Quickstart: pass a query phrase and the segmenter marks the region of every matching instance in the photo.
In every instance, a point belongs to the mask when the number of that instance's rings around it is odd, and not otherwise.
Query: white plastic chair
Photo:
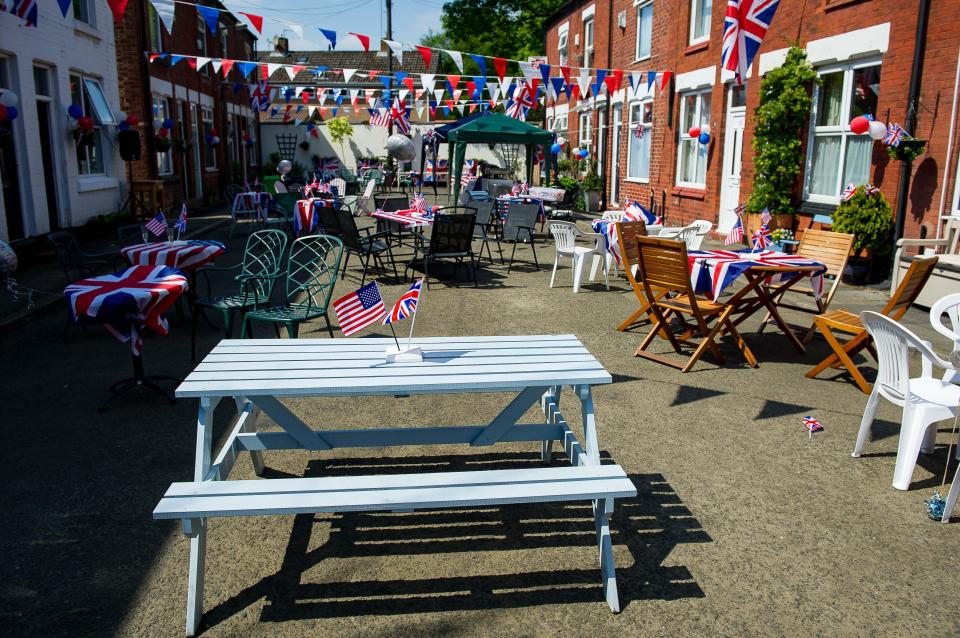
[[[602,220],[612,220],[618,222],[623,221],[624,217],[624,211],[604,211],[601,217]]]
[[[658,236],[663,238],[681,240],[686,244],[688,250],[699,250],[704,239],[712,228],[713,224],[705,220],[696,220],[689,225],[684,227],[665,227],[661,229]],[[650,232],[650,226],[647,231]]]
[[[367,214],[374,212],[371,208],[373,201],[373,194],[376,184],[374,180],[367,181],[363,195],[356,200],[356,205],[357,215],[366,213]]]
[[[960,352],[960,293],[953,293],[942,298],[935,302],[930,311],[930,321],[934,329],[953,343],[953,352]],[[954,383],[960,383],[960,372],[953,370],[946,370],[942,380]],[[942,321],[944,313],[948,316],[951,328],[947,327]]]
[[[555,240],[556,254],[550,281],[550,289],[554,286],[555,277],[560,257],[568,257],[572,259],[574,293],[579,292],[585,261],[592,255],[599,259],[603,259],[607,255],[602,234],[582,232],[575,223],[554,221],[550,223],[549,228]],[[591,247],[575,245],[578,238],[593,240],[595,244]],[[606,287],[609,291],[608,272],[604,266],[604,279]]]
[[[344,179],[339,177],[333,179],[329,181],[330,186],[337,189],[337,196],[343,199],[346,195],[346,183]]]
[[[878,361],[878,376],[866,405],[852,456],[859,457],[882,397],[903,408],[898,450],[894,472],[893,487],[902,490],[908,489],[920,450],[931,452],[935,443],[936,429],[929,426],[937,422],[955,417],[960,409],[960,387],[933,377],[933,365],[949,370],[953,367],[937,355],[929,344],[895,321],[879,313],[866,311],[860,314],[861,321],[873,339]],[[910,348],[917,350],[923,359],[921,377],[910,378],[908,354]]]

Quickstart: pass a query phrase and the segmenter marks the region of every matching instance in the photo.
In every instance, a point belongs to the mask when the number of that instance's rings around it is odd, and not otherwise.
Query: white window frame
[[[593,15],[583,20],[584,48],[582,68],[590,68],[593,61],[594,46],[595,38],[595,21]],[[588,29],[588,24],[590,28]]]
[[[198,55],[205,58],[208,54],[207,51],[207,27],[204,19],[198,12],[196,16],[197,22],[197,27],[198,31],[197,36],[197,47]]]
[[[73,0],[73,16],[75,21],[86,25],[92,28],[96,28],[96,13],[94,0]]]
[[[209,133],[209,131],[215,129],[214,110],[210,107],[200,105],[201,123],[201,133],[204,138],[204,151],[203,158],[204,168],[208,171],[215,171],[218,169],[217,156],[217,148],[207,143],[206,137]],[[221,136],[221,143],[223,141]]]
[[[578,142],[580,146],[586,145],[588,148],[592,138],[592,131],[591,127],[592,123],[592,112],[588,110],[580,112],[578,122]]]
[[[700,16],[702,4],[706,2],[711,2],[711,17],[712,15],[712,0],[690,0],[690,19],[688,44],[693,45],[709,41],[712,24],[712,19],[707,22],[705,34],[698,37],[695,34],[696,19]]]
[[[630,171],[631,164],[634,132],[636,126],[642,126],[644,129],[644,136],[652,135],[652,122],[643,122],[643,117],[645,105],[650,104],[652,109],[653,100],[651,96],[638,100],[632,100],[628,105],[628,120],[627,163],[624,180],[629,182],[649,184],[649,175],[650,167],[649,154],[652,149],[652,143],[646,147],[648,155],[647,162],[647,167],[648,173],[646,177],[632,175]],[[637,114],[639,119],[634,120],[634,107],[638,108]]]
[[[837,205],[840,201],[840,194],[844,185],[842,183],[845,170],[848,139],[856,136],[849,128],[852,87],[854,72],[859,69],[877,66],[882,67],[882,59],[870,58],[842,64],[836,64],[817,67],[818,76],[839,72],[844,73],[839,125],[816,126],[821,86],[815,85],[813,91],[805,162],[803,200],[808,202]],[[828,137],[840,136],[842,140],[837,175],[837,196],[831,196],[810,193],[810,184],[813,174],[813,160],[817,136]]]
[[[558,52],[559,66],[567,66],[569,59],[569,24],[565,24],[558,28],[558,42],[557,46]]]
[[[677,146],[677,154],[675,178],[676,185],[680,187],[703,190],[706,186],[707,164],[709,157],[705,158],[704,182],[688,182],[680,180],[683,155],[684,143],[693,140],[693,147],[698,154],[701,150],[697,140],[688,136],[688,130],[683,130],[686,112],[686,97],[692,95],[697,96],[696,103],[696,113],[693,121],[699,124],[704,123],[703,102],[703,96],[709,96],[711,110],[713,105],[712,95],[713,87],[708,87],[699,89],[687,91],[678,93],[680,105],[678,121],[679,135]],[[709,112],[706,119],[709,123]]]
[[[172,147],[164,152],[156,152],[156,164],[159,176],[165,176],[172,175],[174,171],[173,165]],[[152,95],[152,102],[153,110],[156,114],[153,119],[163,120],[171,117],[169,105],[169,97],[156,93]]]
[[[81,108],[84,116],[90,116],[94,122],[93,133],[95,140],[94,148],[99,152],[99,171],[93,173],[89,168],[90,158],[88,146],[83,148],[88,168],[85,171],[79,157],[77,157],[77,173],[82,178],[108,176],[107,151],[111,148],[103,132],[103,125],[114,124],[112,112],[108,121],[101,121],[94,101],[88,93],[88,86],[93,85],[100,89],[102,94],[102,89],[97,79],[74,72],[70,72],[68,82],[76,80],[80,97],[78,104]],[[74,100],[72,92],[69,99]],[[91,108],[87,108],[89,101]]]
[[[566,132],[568,129],[568,117],[567,113],[561,113],[563,114],[558,114],[554,117],[550,130],[557,133]]]
[[[639,61],[649,59],[652,53],[652,39],[653,31],[652,22],[653,0],[634,0],[636,22],[637,28],[637,33],[635,45],[635,61]],[[648,53],[642,56],[640,51],[641,39],[641,12],[648,8],[651,10],[651,28],[647,38],[651,39],[648,43]]]

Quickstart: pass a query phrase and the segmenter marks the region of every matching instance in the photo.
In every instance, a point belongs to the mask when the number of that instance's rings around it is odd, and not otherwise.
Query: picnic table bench
[[[402,511],[540,502],[592,501],[604,596],[612,611],[619,612],[609,521],[615,499],[636,496],[636,489],[620,466],[600,463],[591,386],[612,383],[612,377],[573,335],[540,336],[442,337],[416,339],[423,352],[423,362],[385,363],[384,351],[392,339],[282,340],[278,339],[222,340],[177,389],[177,396],[200,398],[194,481],[172,484],[154,511],[154,518],[181,520],[184,533],[190,538],[186,633],[195,636],[202,618],[205,547],[210,516],[281,515],[319,512]],[[449,444],[481,446],[524,441],[541,443],[541,460],[551,463],[553,441],[561,442],[571,465],[518,469],[390,475],[228,481],[232,467],[241,454],[249,451],[256,475],[264,471],[263,451],[298,449],[325,451],[338,448]],[[517,396],[489,423],[479,425],[321,429],[311,428],[279,401],[280,397],[351,396],[516,392]],[[211,460],[213,408],[224,398],[233,398],[238,412],[222,450]],[[580,402],[584,440],[578,440],[558,408],[562,386],[570,386]],[[529,424],[516,423],[535,402],[543,409],[543,422]],[[257,432],[256,423],[261,411],[280,426],[281,432]]]

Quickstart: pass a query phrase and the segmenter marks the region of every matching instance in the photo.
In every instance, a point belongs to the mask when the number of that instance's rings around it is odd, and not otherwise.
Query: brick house
[[[152,51],[235,60],[254,60],[256,37],[219,2],[204,2],[208,6],[221,9],[217,33],[213,35],[193,5],[176,3],[172,34],[168,33],[149,0],[132,0],[127,7],[124,20],[115,26],[117,74],[124,80],[120,83],[121,107],[126,113],[139,115],[141,122],[139,129],[143,136],[143,152],[140,160],[133,163],[132,180],[162,180],[165,207],[178,208],[181,202],[209,202],[222,200],[225,186],[259,174],[258,122],[251,109],[245,81],[235,69],[225,78],[208,64],[196,71],[184,60],[174,66],[158,61],[150,63],[143,52]],[[153,120],[172,119],[172,148],[165,152],[157,152]],[[206,138],[211,130],[216,131],[221,141],[219,145],[210,145]],[[244,144],[245,133],[254,143]]]
[[[874,113],[879,120],[906,123],[908,94],[922,0],[895,4],[878,0],[813,0],[781,3],[743,88],[735,86],[731,73],[721,70],[721,41],[726,4],[720,0],[573,0],[544,22],[549,64],[644,71],[673,71],[668,87],[648,91],[644,80],[632,91],[627,84],[613,95],[571,103],[564,97],[548,100],[548,125],[564,133],[574,147],[584,142],[598,162],[606,185],[606,203],[612,207],[630,199],[665,201],[670,225],[686,223],[699,218],[713,221],[722,233],[736,220],[732,209],[749,196],[753,177],[753,123],[762,75],[782,63],[789,43],[800,42],[823,82],[813,89],[814,105],[803,137],[804,169],[797,187],[800,213],[831,212],[847,182],[877,184],[896,210],[902,162],[891,161],[882,145],[849,133],[848,121],[861,112]],[[914,161],[906,195],[905,236],[936,235],[939,215],[960,210],[957,152],[947,148],[960,40],[960,14],[940,1],[930,3],[914,136],[929,140],[927,153]],[[708,123],[712,129],[712,141],[705,147],[686,136],[690,125]],[[643,126],[643,136],[631,134]]]

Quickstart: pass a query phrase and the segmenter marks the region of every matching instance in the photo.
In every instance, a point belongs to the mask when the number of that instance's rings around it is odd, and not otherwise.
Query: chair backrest
[[[376,185],[374,181],[367,182],[364,190],[363,197],[364,202],[369,202],[373,196],[374,190]]]
[[[576,224],[570,222],[556,221],[551,221],[548,226],[550,232],[554,239],[556,251],[562,254],[568,254],[573,252],[575,246],[576,238],[579,233]]]
[[[936,255],[925,258],[916,258],[910,262],[910,266],[899,286],[881,311],[881,313],[895,320],[899,320],[911,306],[919,295],[930,276],[939,259]]]
[[[143,225],[138,223],[121,225],[117,229],[117,236],[121,247],[125,247],[141,243],[143,243],[144,233]]]
[[[342,234],[339,211],[335,207],[327,206],[315,202],[315,213],[321,227],[323,227],[325,234],[343,238]]]
[[[311,235],[298,238],[291,245],[288,261],[286,291],[287,303],[307,308],[307,315],[326,311],[332,295],[344,248],[340,239],[329,235]]]
[[[860,313],[861,321],[872,338],[877,355],[878,369],[876,382],[884,393],[898,400],[903,400],[908,394],[910,377],[908,349],[912,348],[916,350],[925,358],[942,367],[948,365],[935,352],[916,335],[896,321],[882,314],[870,311]]]
[[[509,240],[532,239],[532,231],[527,231],[524,229],[533,229],[536,223],[540,208],[537,204],[512,204],[509,208],[506,220],[503,227],[503,238]]]
[[[71,233],[67,231],[60,231],[49,233],[47,237],[55,251],[56,257],[62,269],[67,280],[71,282],[72,278],[70,271],[74,269],[80,271],[83,260],[82,253],[78,242],[75,236]]]
[[[624,211],[606,211],[602,213],[601,219],[606,220],[623,221],[624,215]]]
[[[689,250],[699,250],[704,240],[713,228],[713,223],[707,220],[696,220],[689,225],[697,229],[696,235],[691,240],[686,242]]]
[[[279,193],[274,199],[274,206],[283,212],[288,215],[294,215],[296,204],[299,198],[297,194],[293,193]]]
[[[470,201],[470,207],[475,211],[476,217],[476,224],[474,228],[474,237],[484,237],[486,232],[486,225],[490,224],[494,206],[492,199],[488,201]]]
[[[804,232],[797,250],[798,255],[817,260],[828,267],[825,275],[839,278],[848,260],[854,239],[852,234],[813,229],[809,229]]]
[[[638,249],[638,260],[640,277],[649,300],[654,299],[652,287],[687,296],[692,306],[697,304],[691,284],[686,246],[685,242],[657,237],[637,236],[636,240]]]
[[[241,265],[240,276],[241,280],[252,277],[249,284],[242,284],[254,286],[256,294],[260,300],[267,300],[271,295],[276,278],[280,273],[284,251],[288,241],[286,233],[276,229],[268,229],[254,232],[248,236]]]
[[[342,197],[346,195],[346,181],[341,177],[337,177],[329,181],[330,189],[336,189],[335,194],[337,196]]]
[[[345,248],[359,251],[363,250],[363,241],[355,219],[349,210],[342,209],[332,212],[336,220],[336,236],[340,238]],[[324,220],[321,216],[321,224]],[[323,228],[327,228],[325,224]]]
[[[687,248],[693,249],[692,244],[697,241],[698,237],[699,228],[696,224],[692,224],[676,231],[665,234],[661,233],[660,237],[666,239],[677,241],[681,241],[685,244]],[[698,243],[702,242],[702,238],[701,238]]]
[[[406,194],[400,193],[386,193],[382,194],[378,194],[374,196],[375,209],[381,209],[386,212],[391,212],[410,208],[409,198]]]
[[[273,185],[275,194],[285,193],[289,192],[286,184],[279,180],[277,180]]]
[[[477,215],[473,212],[465,213],[455,213],[441,212],[435,215],[430,236],[428,251],[429,255],[455,255],[468,254],[472,252],[473,233]]]
[[[930,310],[930,321],[933,328],[939,333],[953,342],[953,351],[960,351],[960,293],[953,293],[943,297],[934,303]],[[946,315],[950,324],[949,329],[943,322],[943,316]]]
[[[617,226],[621,260],[628,278],[632,284],[639,285],[635,279],[637,273],[633,272],[639,267],[639,252],[638,248],[637,237],[643,237],[647,236],[646,225],[644,221],[632,221],[628,222],[619,222]]]

